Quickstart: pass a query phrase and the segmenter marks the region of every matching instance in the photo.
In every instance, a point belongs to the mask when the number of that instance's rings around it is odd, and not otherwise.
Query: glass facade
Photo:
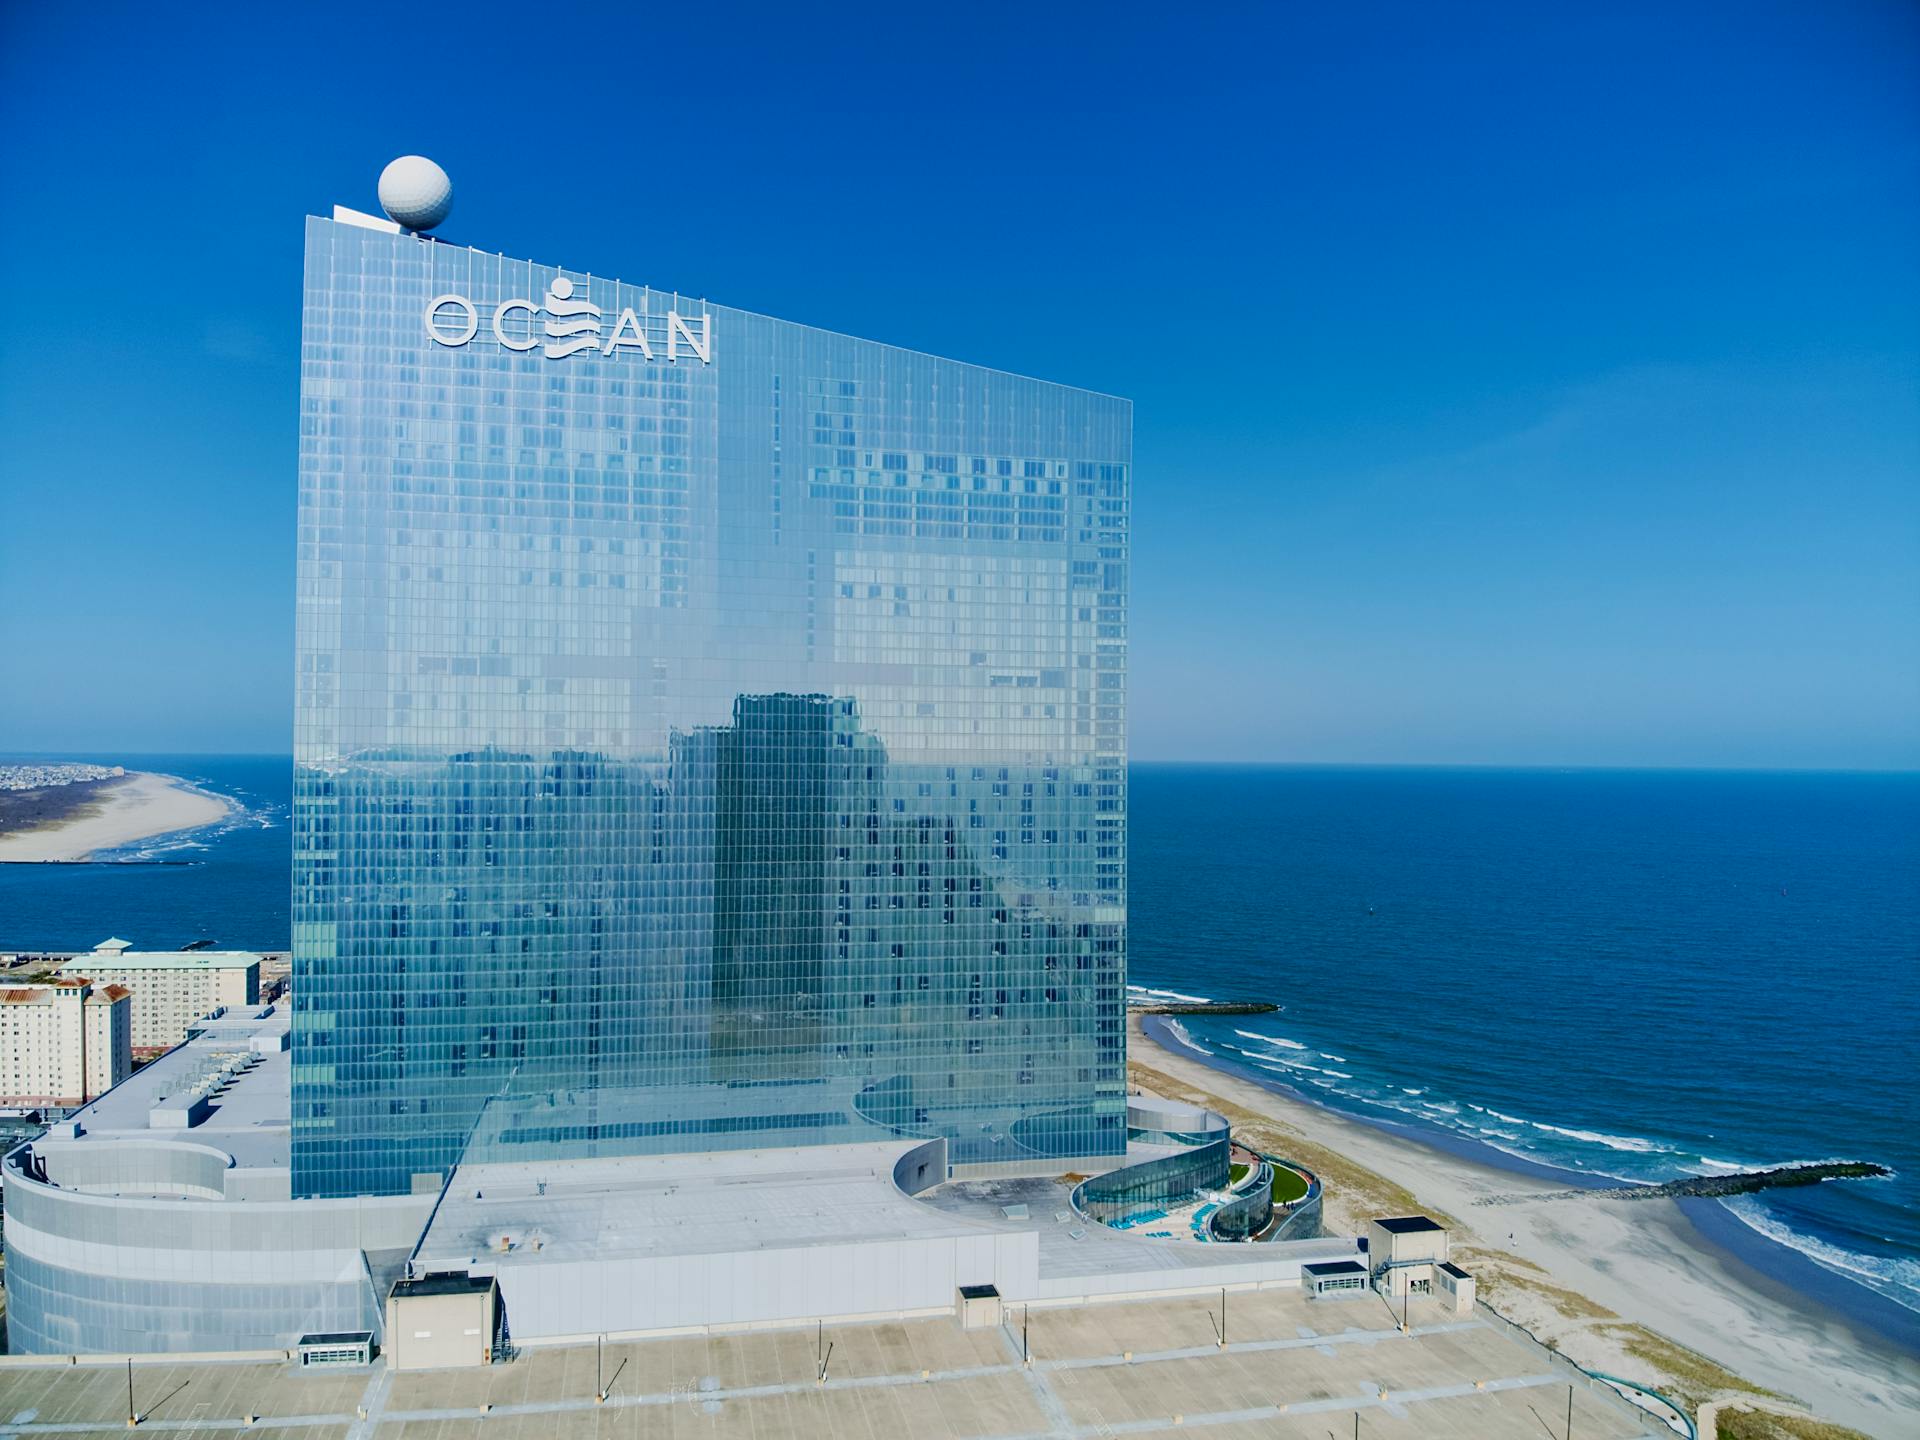
[[[1145,1211],[1163,1213],[1167,1208],[1191,1200],[1204,1190],[1225,1190],[1231,1177],[1231,1138],[1225,1133],[1190,1149],[1112,1171],[1083,1182],[1073,1192],[1075,1207],[1101,1224],[1129,1220]]]
[[[303,1196],[394,1194],[435,1186],[455,1163],[943,1135],[960,1166],[1120,1156],[1125,1146],[1126,658],[1130,403],[422,238],[318,219],[308,221],[301,389],[294,900],[293,1193]]]

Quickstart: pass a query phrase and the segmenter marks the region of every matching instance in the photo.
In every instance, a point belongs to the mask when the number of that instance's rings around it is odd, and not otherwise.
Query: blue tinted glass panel
[[[307,235],[299,500],[293,1147],[296,1194],[399,1193],[439,1179],[452,1164],[944,1135],[958,1165],[1112,1156],[1124,1150],[1126,640],[1131,413],[1127,402],[415,237],[313,219]]]

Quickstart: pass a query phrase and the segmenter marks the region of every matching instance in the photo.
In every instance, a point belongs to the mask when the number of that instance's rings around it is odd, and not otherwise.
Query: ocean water
[[[1132,770],[1131,981],[1146,991],[1280,1003],[1279,1015],[1181,1021],[1192,1042],[1341,1109],[1487,1145],[1515,1157],[1597,1176],[1650,1180],[1831,1157],[1879,1161],[1897,1171],[1892,1180],[1827,1184],[1732,1201],[1739,1219],[1849,1280],[1920,1312],[1920,776],[1139,765]],[[88,948],[111,933],[159,949],[205,939],[248,949],[288,945],[290,761],[285,757],[115,757],[116,761],[180,775],[241,803],[223,824],[111,857],[149,863],[0,867],[0,948]]]
[[[238,806],[218,825],[100,854],[101,863],[72,865],[0,865],[0,952],[27,949],[87,949],[114,934],[141,948],[171,949],[205,938],[236,949],[286,950],[290,942],[290,839],[287,827],[292,781],[291,757],[231,757],[116,754],[99,762],[174,775],[228,798]],[[91,760],[91,755],[31,758]]]
[[[1192,1042],[1339,1109],[1458,1137],[1525,1160],[1594,1175],[1648,1181],[1829,1158],[1876,1160],[1897,1172],[1890,1180],[1833,1183],[1736,1199],[1727,1207],[1754,1230],[1914,1311],[1920,1304],[1920,775],[1164,766],[1144,765],[1131,773],[1131,979],[1135,986],[1196,997],[1277,1002],[1279,1015],[1182,1019]]]

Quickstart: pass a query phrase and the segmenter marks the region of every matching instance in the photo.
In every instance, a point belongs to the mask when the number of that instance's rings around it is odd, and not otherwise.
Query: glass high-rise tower
[[[358,223],[312,219],[307,232],[301,400],[294,900],[293,1183],[296,1196],[383,1194],[437,1187],[454,1164],[944,1135],[956,1166],[1007,1166],[1119,1156],[1124,1148],[1127,586],[1131,416],[1128,402]]]

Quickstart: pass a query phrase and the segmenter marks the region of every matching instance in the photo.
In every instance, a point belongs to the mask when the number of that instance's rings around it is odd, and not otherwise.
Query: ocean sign
[[[662,316],[625,307],[608,323],[607,312],[576,291],[575,283],[565,275],[554,278],[540,304],[521,296],[504,299],[492,308],[489,327],[494,338],[505,349],[522,353],[540,350],[546,359],[558,360],[587,351],[606,357],[635,350],[648,362],[663,356],[670,363],[678,363],[682,351],[708,365],[712,360],[711,317],[705,313],[687,317],[673,310]],[[480,311],[469,297],[451,292],[431,298],[423,312],[423,324],[431,341],[451,349],[471,343],[480,332]]]

